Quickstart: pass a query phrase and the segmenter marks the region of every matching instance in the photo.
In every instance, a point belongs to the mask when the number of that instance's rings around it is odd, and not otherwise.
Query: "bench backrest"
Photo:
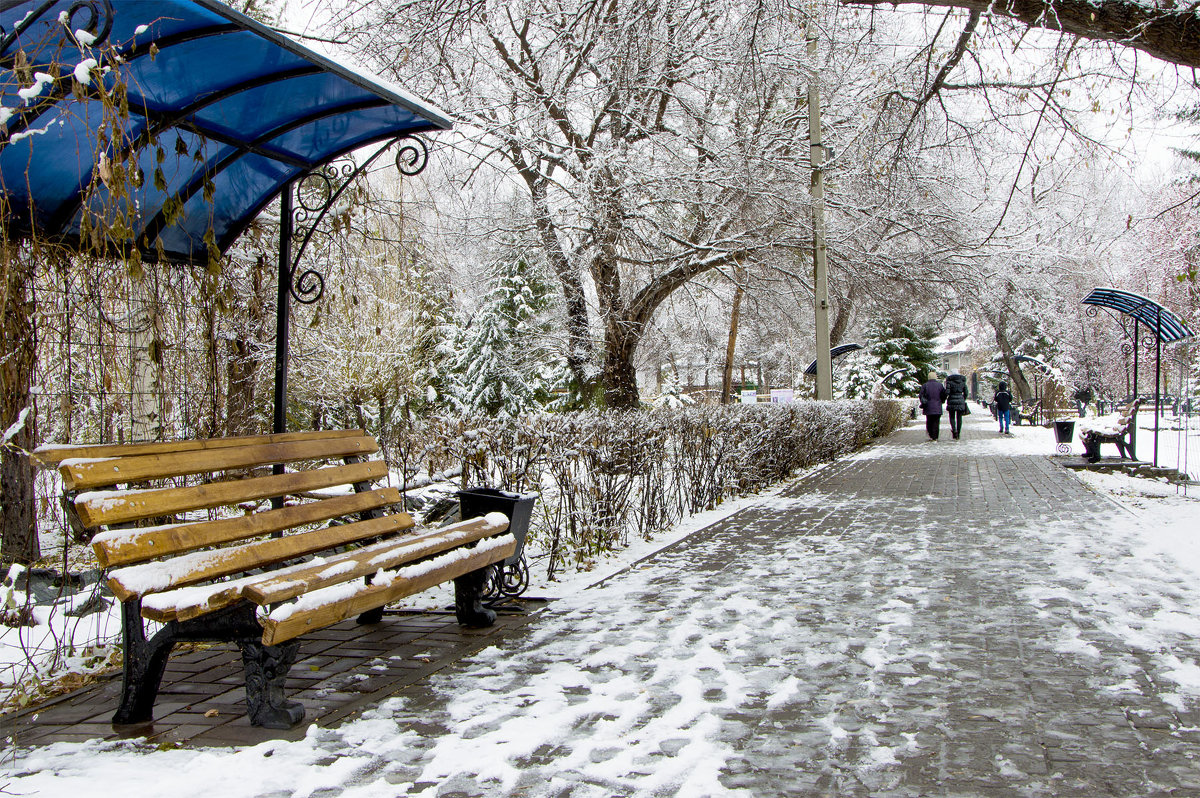
[[[1127,404],[1120,412],[1118,423],[1118,427],[1123,433],[1135,422],[1136,416],[1142,400],[1138,398]]]
[[[378,442],[358,429],[191,441],[79,447],[43,447],[34,454],[43,464],[57,465],[82,528],[95,531],[91,544],[101,565],[110,568],[109,585],[120,599],[206,582],[304,557],[317,552],[376,539],[414,526],[408,514],[384,509],[402,502],[397,487],[371,488],[371,482],[388,475],[383,460],[362,461],[363,457],[378,451]]]

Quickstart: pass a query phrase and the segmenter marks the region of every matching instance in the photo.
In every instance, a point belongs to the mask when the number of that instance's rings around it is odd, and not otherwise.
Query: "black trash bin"
[[[518,597],[524,593],[529,583],[529,570],[523,556],[523,550],[537,494],[518,494],[490,488],[471,488],[459,491],[460,516],[463,520],[482,516],[494,512],[499,512],[509,519],[509,530],[513,535],[517,544],[513,554],[488,568],[482,596],[487,606],[494,606],[501,601]]]
[[[1073,440],[1075,425],[1075,421],[1066,420],[1053,422],[1054,431],[1057,444],[1057,452],[1060,454],[1070,454],[1072,450],[1071,444]]]
[[[518,494],[490,488],[469,488],[458,492],[461,513],[460,517],[464,520],[485,515],[492,512],[500,512],[509,519],[509,530],[515,537],[517,546],[513,554],[504,561],[504,565],[515,565],[521,558],[537,494]]]

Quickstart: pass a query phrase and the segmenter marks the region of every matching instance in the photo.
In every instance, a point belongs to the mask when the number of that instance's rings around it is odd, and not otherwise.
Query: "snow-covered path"
[[[58,745],[21,753],[0,772],[0,783],[21,794],[215,794],[237,796],[428,796],[1133,795],[1200,794],[1200,586],[1169,557],[1146,552],[1130,515],[1018,441],[991,436],[989,419],[975,415],[962,441],[922,442],[922,430],[911,428],[853,458],[831,465],[599,585],[559,601],[526,630],[380,705],[361,720],[333,730],[313,729],[305,740],[250,748],[160,751],[123,744]]]

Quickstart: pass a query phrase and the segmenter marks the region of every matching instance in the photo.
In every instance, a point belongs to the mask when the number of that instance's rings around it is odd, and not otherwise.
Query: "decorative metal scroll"
[[[76,31],[84,31],[90,36],[86,46],[96,46],[104,43],[111,32],[114,16],[114,11],[110,0],[78,0],[66,11],[67,18],[61,21],[56,17],[46,24],[51,31],[63,30],[77,48],[85,45],[76,37]],[[42,19],[48,11],[58,4],[58,0],[47,0],[22,19],[11,32],[0,29],[3,38],[0,42],[0,57],[9,58],[9,51],[14,42]],[[89,14],[85,22],[76,17],[85,10]]]
[[[529,584],[529,574],[528,565],[523,554],[516,562],[510,565],[503,561],[492,565],[487,568],[482,595],[483,601],[490,606],[499,603],[504,600],[519,597],[525,592]]]
[[[295,206],[293,210],[293,238],[297,241],[289,268],[289,291],[294,300],[303,304],[313,304],[321,298],[324,292],[325,281],[323,275],[313,268],[301,270],[299,265],[307,247],[319,227],[334,208],[347,189],[388,150],[399,144],[395,157],[395,166],[402,175],[414,176],[423,171],[428,162],[428,150],[423,140],[407,134],[389,140],[360,164],[348,154],[310,172],[298,181],[295,190]]]
[[[46,0],[14,26],[11,32],[0,27],[0,62],[10,69],[18,55],[11,51],[21,37],[38,24],[44,24],[47,32],[43,38],[28,43],[22,48],[34,61],[33,66],[48,66],[36,62],[44,50],[55,50],[68,43],[81,50],[102,45],[107,41],[113,25],[114,13],[110,0],[78,0],[68,8],[63,19],[58,16],[44,18],[51,9],[58,4],[57,0]],[[65,97],[71,84],[70,80],[59,78],[56,85],[42,92],[35,101],[23,107],[6,123],[4,131],[0,133],[0,148],[6,147],[14,135],[23,131],[48,108]],[[86,41],[81,41],[81,34],[86,34]]]
[[[1135,337],[1125,320],[1132,319],[1135,326],[1139,322],[1135,316],[1118,315],[1108,308],[1090,304],[1085,307],[1084,314],[1089,318],[1097,318],[1101,309],[1112,319],[1120,325],[1123,340],[1120,349],[1123,355],[1128,356],[1134,352],[1134,346],[1131,342]],[[1147,337],[1140,340],[1142,348],[1146,353],[1154,352],[1156,345],[1156,337]],[[1151,324],[1151,330],[1155,329]]]

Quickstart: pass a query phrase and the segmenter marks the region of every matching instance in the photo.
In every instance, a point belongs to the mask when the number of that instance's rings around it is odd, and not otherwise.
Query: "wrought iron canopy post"
[[[289,183],[282,189],[280,205],[280,226],[278,252],[278,272],[276,338],[274,376],[273,433],[287,432],[286,408],[289,343],[290,297],[292,292],[291,283],[291,242],[293,230],[293,184]]]
[[[1136,317],[1134,319],[1134,340],[1133,393],[1132,400],[1136,401],[1139,395],[1139,375],[1140,323]],[[1137,449],[1137,426],[1136,422],[1131,422],[1130,441],[1130,446],[1131,452],[1136,453]]]
[[[1156,371],[1154,449],[1153,463],[1156,468],[1158,465],[1158,444],[1160,420],[1161,390],[1161,358],[1162,336],[1161,306],[1156,311],[1155,337],[1156,343]]]
[[[280,236],[278,248],[278,272],[273,433],[287,432],[287,392],[289,351],[290,305],[292,299],[302,304],[313,304],[323,296],[325,284],[324,276],[314,269],[300,269],[301,260],[318,227],[350,186],[384,153],[399,144],[395,159],[395,167],[403,176],[415,176],[423,171],[428,162],[428,150],[424,142],[415,136],[405,134],[388,140],[360,164],[348,155],[321,166],[285,186],[280,196]]]

